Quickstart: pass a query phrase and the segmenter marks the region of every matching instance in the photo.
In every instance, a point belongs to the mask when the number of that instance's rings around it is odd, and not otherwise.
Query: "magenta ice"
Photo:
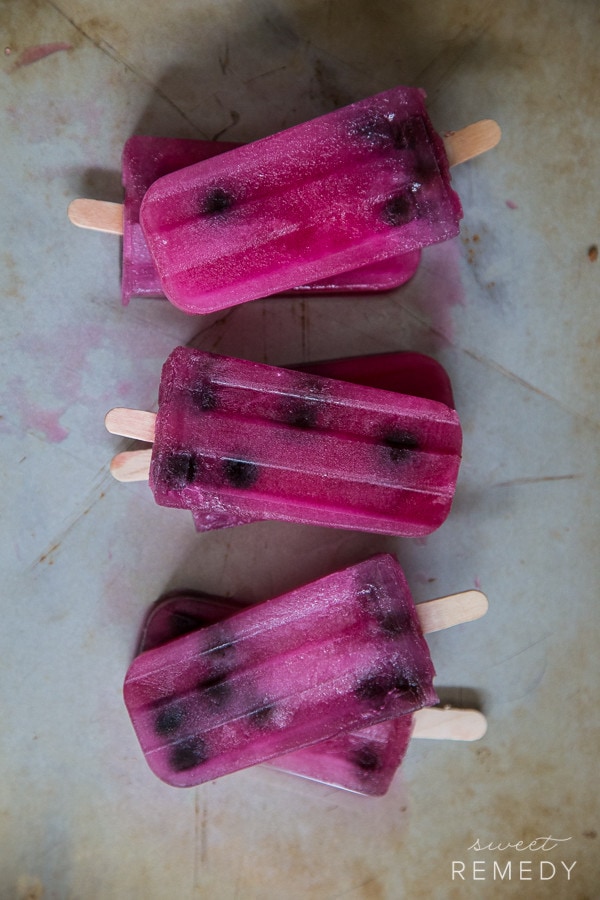
[[[270,760],[266,763],[282,771],[348,790],[372,796],[380,796],[386,793],[407,750],[412,730],[412,715],[407,715],[366,728],[350,731]],[[164,644],[171,640],[223,620],[243,608],[243,604],[232,598],[217,597],[201,592],[187,591],[170,593],[156,602],[146,617],[138,650],[138,654]]]
[[[421,89],[398,87],[321,117],[158,179],[147,191],[140,210],[141,224],[166,296],[176,306],[189,313],[205,313],[288,290],[300,284],[324,280],[410,252],[457,235],[462,211],[459,199],[450,186],[449,166],[442,140],[430,124]]]
[[[163,367],[150,472],[150,484],[157,504],[192,510],[199,530],[266,518],[414,537],[429,534],[442,524],[450,511],[460,462],[461,430],[457,412],[441,402],[333,379],[310,373],[270,366],[180,347],[173,351]]]
[[[394,556],[382,554],[259,605],[248,608],[223,621],[141,654],[133,661],[125,679],[124,696],[131,720],[150,768],[165,782],[179,787],[198,784],[333,737],[345,731],[369,727],[439,702],[433,687],[434,669],[405,578]]]
[[[133,297],[164,297],[162,286],[139,221],[141,203],[149,187],[159,178],[238,147],[240,144],[142,136],[134,136],[125,143],[122,156],[122,178],[125,191],[123,222],[122,300],[126,306]],[[292,292],[313,293],[366,293],[392,290],[407,282],[416,272],[420,259],[420,251],[416,250],[356,270],[342,273],[325,281],[294,287]]]
[[[148,188],[158,178],[237,147],[236,143],[202,141],[138,136],[134,136],[125,143],[122,155],[122,179],[124,190],[123,225],[122,296],[123,304],[127,305],[132,297],[163,297],[161,285],[139,221],[140,206]]]

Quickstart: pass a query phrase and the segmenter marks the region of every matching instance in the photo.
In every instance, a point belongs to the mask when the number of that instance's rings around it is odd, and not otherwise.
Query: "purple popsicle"
[[[424,104],[423,90],[398,87],[292,128],[158,179],[147,191],[140,210],[141,224],[166,296],[175,305],[187,313],[206,313],[288,290],[302,284],[329,279],[342,273],[396,257],[457,235],[462,211],[459,199],[450,186],[449,165],[442,140],[431,125]]]
[[[123,217],[122,301],[126,306],[133,297],[164,297],[162,286],[139,221],[141,203],[149,187],[159,178],[238,147],[237,143],[164,138],[144,136],[134,136],[125,143],[122,156],[122,178],[125,191]],[[416,272],[420,259],[420,249],[334,276],[327,280],[291,288],[292,292],[329,294],[338,293],[367,293],[391,290],[407,282]]]
[[[426,535],[441,525],[450,511],[459,467],[462,436],[457,412],[440,402],[302,372],[238,360],[181,347],[174,350],[163,367],[149,479],[157,504],[190,509],[200,530],[266,518],[408,536]]]
[[[368,727],[439,702],[432,683],[435,672],[410,592],[397,561],[390,554],[381,554],[259,605],[247,608],[228,619],[144,653],[134,660],[125,678],[124,697],[135,730],[149,766],[159,778],[175,786],[192,786],[333,737],[341,732]]]
[[[352,791],[372,796],[380,796],[386,793],[408,747],[412,730],[412,716],[407,715],[366,728],[350,731],[271,760],[267,764],[286,772]],[[153,649],[179,637],[223,620],[244,607],[238,600],[216,597],[205,593],[188,591],[165,596],[154,605],[146,617],[137,654]]]

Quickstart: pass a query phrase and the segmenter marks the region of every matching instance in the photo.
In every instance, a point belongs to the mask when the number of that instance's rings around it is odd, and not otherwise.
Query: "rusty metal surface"
[[[2,183],[1,476],[5,534],[2,546],[2,723],[0,746],[0,896],[26,898],[356,898],[570,897],[582,900],[598,895],[598,455],[598,212],[599,130],[597,113],[599,12],[596,2],[419,2],[280,0],[171,2],[26,0],[0,3],[3,32],[1,120]],[[121,687],[145,610],[164,590],[183,585],[258,601],[382,549],[395,551],[419,600],[479,585],[490,597],[490,612],[483,621],[429,638],[444,699],[481,705],[489,720],[488,735],[473,746],[414,741],[389,794],[381,800],[367,800],[256,768],[182,792],[161,784],[145,766],[121,700]],[[66,205],[76,195],[120,201],[120,148],[132,133],[249,141],[401,82],[426,87],[433,122],[442,131],[488,116],[499,120],[504,137],[496,151],[455,171],[455,183],[466,209],[460,240],[426,250],[416,279],[395,293],[369,298],[297,298],[260,301],[200,319],[188,318],[160,300],[119,305],[119,239],[74,229],[66,220]],[[152,406],[162,363],[174,345],[191,341],[202,348],[277,364],[404,348],[430,353],[448,367],[465,433],[465,454],[453,513],[436,535],[418,542],[267,523],[197,536],[185,514],[156,507],[145,485],[118,485],[108,474],[109,457],[123,446],[103,429],[103,415],[112,405]],[[556,845],[497,849],[551,835]]]

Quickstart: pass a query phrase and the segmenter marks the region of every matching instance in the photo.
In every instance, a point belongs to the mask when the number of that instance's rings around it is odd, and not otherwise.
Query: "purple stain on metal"
[[[19,55],[14,64],[13,68],[15,69],[35,63],[48,56],[57,52],[73,50],[73,46],[65,42],[55,42],[31,46],[23,50]],[[10,53],[10,48],[6,48]]]

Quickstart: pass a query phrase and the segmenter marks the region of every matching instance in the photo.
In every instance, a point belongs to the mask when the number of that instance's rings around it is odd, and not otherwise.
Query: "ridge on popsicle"
[[[324,363],[294,371],[180,347],[173,351],[162,370],[158,415],[141,411],[114,409],[105,417],[108,431],[154,443],[152,449],[117,454],[110,469],[118,480],[139,480],[149,478],[157,504],[190,509],[198,531],[272,519],[414,537],[429,534],[445,521],[452,504],[460,462],[462,434],[445,371],[434,361],[419,354],[409,354],[409,366],[398,363],[403,354],[383,354],[384,363],[376,356]],[[421,370],[430,397],[401,393],[402,379],[414,385]]]
[[[410,715],[439,701],[433,687],[434,668],[424,634],[481,617],[487,610],[487,598],[477,590],[415,605],[403,573],[392,554],[380,554],[270,600],[244,609],[227,618],[141,653],[130,665],[124,684],[124,701],[148,764],[157,776],[173,786],[188,787],[293,752],[352,730],[369,728],[387,720]]]
[[[461,205],[449,185],[448,166],[459,164],[495,146],[501,134],[496,123],[487,119],[441,138],[433,131],[423,104],[424,92],[413,88],[396,88],[245,147],[234,144],[134,136],[123,150],[124,205],[77,199],[69,206],[69,219],[81,227],[124,234],[122,296],[125,305],[132,296],[166,296],[186,312],[209,312],[261,296],[299,291],[313,293],[368,293],[396,288],[410,279],[418,267],[421,247],[457,232]],[[185,228],[174,229],[172,220],[149,247],[140,227],[140,206],[163,185],[170,199],[171,187],[193,171],[201,183],[191,186]],[[165,267],[170,268],[174,251],[187,268],[191,254],[197,255],[186,299],[165,289]],[[217,179],[242,186],[234,192],[219,183],[206,187],[204,201],[194,199],[215,162],[221,164]],[[333,154],[324,152],[320,143],[337,122],[345,143]],[[212,267],[211,288],[191,303],[188,298],[201,287],[197,274]],[[438,230],[444,215],[449,231]],[[381,231],[387,227],[390,233],[383,241]],[[262,168],[255,156],[263,152]],[[294,189],[293,175],[302,183]],[[213,205],[205,199],[214,191]],[[207,256],[212,241],[212,258]]]

